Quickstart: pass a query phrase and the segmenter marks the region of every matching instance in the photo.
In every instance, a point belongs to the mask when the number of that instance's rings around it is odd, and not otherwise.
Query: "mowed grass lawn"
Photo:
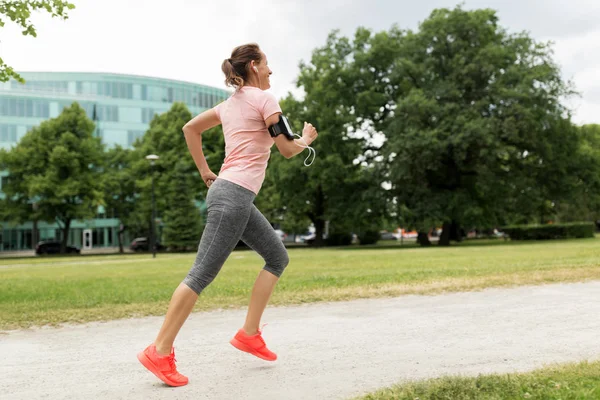
[[[290,249],[290,263],[272,298],[271,305],[282,305],[410,294],[430,294],[448,291],[465,291],[493,287],[560,282],[570,282],[600,279],[600,239],[592,239],[537,243],[514,243],[498,241],[489,244],[463,245],[448,248],[362,247],[324,249]],[[159,254],[155,260],[149,255],[13,259],[0,259],[0,331],[40,325],[115,319],[127,317],[164,314],[173,291],[185,276],[195,258],[195,254]],[[262,268],[262,259],[252,251],[234,251],[218,277],[200,297],[195,310],[206,310],[245,306],[258,271]]]
[[[572,400],[600,399],[600,362],[583,362],[572,364],[556,365],[526,373],[482,375],[475,377],[446,377],[417,382],[411,382],[378,391],[355,400],[438,400],[442,399],[463,400],[520,400],[524,399],[549,400]]]

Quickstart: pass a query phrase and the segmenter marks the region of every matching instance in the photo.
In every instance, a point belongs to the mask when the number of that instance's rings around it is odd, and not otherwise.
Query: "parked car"
[[[313,233],[310,233],[301,237],[302,242],[308,244],[308,245],[312,245],[315,242],[316,238],[316,232],[311,232]],[[323,233],[323,240],[326,240],[328,237],[329,236],[325,233]]]
[[[303,243],[313,243],[316,238],[316,234],[315,232],[311,232],[304,235],[300,236],[300,241]]]
[[[130,247],[131,250],[136,252],[143,251],[150,251],[150,244],[148,238],[144,237],[140,237],[135,239],[131,242]],[[156,245],[156,249],[157,251],[164,250],[165,247],[159,242],[157,240]]]
[[[304,243],[305,240],[307,236],[312,235],[312,233],[308,232],[307,233],[298,235],[295,235],[295,242],[298,243]]]
[[[380,233],[380,239],[383,240],[398,240],[400,236],[392,232],[382,231]]]
[[[61,249],[61,241],[50,240],[48,241],[42,241],[36,244],[35,252],[37,255],[48,254],[59,254]],[[80,249],[74,246],[68,245],[65,250],[67,254],[80,254]]]
[[[279,238],[283,241],[286,239],[287,235],[286,233],[279,229],[275,229],[275,231]]]

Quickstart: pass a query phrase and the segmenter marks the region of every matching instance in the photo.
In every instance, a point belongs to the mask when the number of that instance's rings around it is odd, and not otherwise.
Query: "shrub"
[[[595,227],[593,223],[582,222],[580,223],[558,224],[542,225],[530,225],[510,226],[502,229],[512,240],[548,240],[557,239],[580,238],[593,238]]]
[[[369,230],[358,234],[358,238],[360,243],[360,245],[365,245],[376,244],[378,241],[380,237],[380,233],[378,231],[374,230]]]
[[[331,233],[325,241],[326,245],[329,246],[348,246],[351,244],[352,240],[352,235],[349,233]]]

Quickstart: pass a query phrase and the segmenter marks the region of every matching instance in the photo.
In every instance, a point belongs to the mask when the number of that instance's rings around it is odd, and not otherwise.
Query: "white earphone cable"
[[[253,66],[253,70],[257,73],[257,77],[259,82],[259,89],[262,89],[260,74],[258,68],[255,66]]]
[[[296,136],[303,142],[303,145],[299,144],[300,146],[308,149],[309,150],[309,154],[305,160],[304,161],[304,166],[308,167],[313,164],[314,161],[316,157],[316,152],[313,147],[308,146],[302,137],[297,134],[293,135]],[[312,154],[312,159],[308,165],[307,162],[310,158]]]

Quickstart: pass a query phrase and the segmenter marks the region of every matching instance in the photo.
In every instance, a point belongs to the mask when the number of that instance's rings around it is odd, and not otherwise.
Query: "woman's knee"
[[[198,296],[203,291],[204,287],[204,286],[200,280],[195,276],[190,274],[188,274],[182,283],[183,283],[196,293]]]
[[[195,264],[190,270],[187,275],[183,282],[198,295],[211,284],[218,274],[221,268],[221,264],[205,265],[207,264]]]
[[[266,265],[265,265],[264,269],[278,277],[280,277],[283,273],[289,263],[289,256],[286,250],[282,252],[272,259],[267,261]]]

